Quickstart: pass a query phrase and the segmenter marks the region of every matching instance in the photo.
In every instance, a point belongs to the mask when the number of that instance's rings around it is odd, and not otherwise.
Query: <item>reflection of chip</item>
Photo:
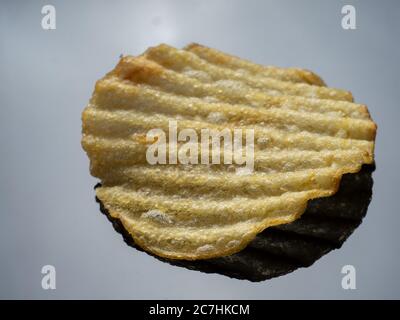
[[[273,66],[266,66],[258,65],[242,59],[227,54],[220,51],[197,44],[193,43],[184,48],[194,53],[204,60],[216,65],[241,72],[245,72],[251,76],[271,78],[286,81],[310,84],[314,85],[323,86],[325,85],[322,79],[317,75],[307,70],[295,68],[281,68]]]
[[[128,56],[121,59],[117,67],[98,82],[90,102],[83,114],[83,135],[82,144],[91,161],[91,173],[102,180],[102,186],[96,189],[96,194],[113,217],[118,218],[140,246],[159,256],[178,259],[201,259],[232,254],[241,250],[260,232],[270,226],[291,222],[301,215],[310,199],[329,196],[336,192],[342,174],[360,171],[362,163],[372,163],[376,126],[371,120],[366,106],[353,103],[350,92],[325,87],[322,80],[313,73],[300,69],[265,67],[198,45],[190,45],[183,51],[164,45],[148,49],[141,57]],[[146,160],[146,134],[150,129],[159,128],[168,133],[169,120],[177,120],[180,128],[191,128],[198,132],[203,128],[223,129],[252,128],[255,133],[255,172],[250,175],[243,174],[233,165],[149,165]]]

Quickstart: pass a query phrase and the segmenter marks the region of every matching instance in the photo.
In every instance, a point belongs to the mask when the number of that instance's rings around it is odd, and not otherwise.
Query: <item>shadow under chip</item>
[[[224,257],[193,261],[181,260],[171,260],[151,255],[161,261],[177,266],[208,273],[217,273],[234,278],[257,282],[284,275],[302,267],[308,267],[324,255],[334,249],[340,248],[345,241],[360,224],[367,211],[372,195],[372,188],[373,184],[372,173],[375,169],[375,165],[364,165],[359,173],[343,175],[338,193],[330,197],[314,199],[308,202],[307,209],[300,219],[288,224],[268,228],[261,233],[243,250],[235,254]],[[132,238],[122,225],[119,220],[111,217],[97,197],[96,201],[100,203],[100,209],[112,223],[115,230],[121,234],[128,245],[138,250],[143,251],[140,247],[136,246]]]

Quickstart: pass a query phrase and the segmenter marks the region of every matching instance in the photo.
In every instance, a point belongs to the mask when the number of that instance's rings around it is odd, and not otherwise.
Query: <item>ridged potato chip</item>
[[[377,128],[364,105],[353,103],[351,92],[326,87],[318,76],[303,69],[268,67],[261,66],[194,43],[182,50],[165,45],[150,48],[139,57],[127,56],[122,58],[114,70],[96,83],[94,93],[82,116],[83,128],[82,145],[90,158],[92,175],[101,179],[102,186],[96,189],[96,194],[112,217],[119,219],[138,245],[155,254],[166,258],[193,260],[230,255],[241,250],[265,228],[294,221],[303,213],[310,199],[329,196],[336,192],[342,175],[359,171],[362,165],[373,163],[374,141]],[[253,132],[254,171],[248,173],[239,163],[191,164],[180,163],[150,164],[146,154],[150,145],[147,134],[154,129],[169,132],[171,121],[176,122],[180,130],[187,129],[200,137],[204,129],[232,133],[238,129]],[[196,145],[196,159],[204,154],[211,158],[213,144]],[[173,149],[169,145],[166,150],[168,154]],[[183,144],[181,140],[176,147],[181,148]],[[228,158],[235,155],[223,155]]]
[[[371,199],[373,183],[372,176],[374,165],[364,165],[359,173],[347,174],[342,177],[339,190],[336,194],[330,197],[320,198],[309,201],[307,209],[301,217],[291,223],[270,227],[257,235],[247,246],[244,250],[232,255],[217,258],[201,260],[175,260],[156,257],[161,261],[177,266],[209,273],[216,273],[239,279],[246,279],[252,281],[261,281],[286,274],[302,267],[308,267],[323,256],[332,250],[340,248],[346,240],[361,223],[368,209],[368,205]],[[130,234],[124,229],[119,220],[111,217],[100,201],[96,199],[100,204],[100,211],[111,221],[115,231],[121,234],[124,240],[129,246],[141,250],[134,242]]]

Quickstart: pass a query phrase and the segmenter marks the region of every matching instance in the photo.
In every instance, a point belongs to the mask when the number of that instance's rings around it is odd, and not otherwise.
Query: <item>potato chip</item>
[[[270,95],[279,95],[302,96],[312,98],[353,101],[352,93],[343,90],[328,88],[324,86],[311,85],[306,83],[294,83],[266,77],[257,73],[251,75],[247,72],[242,70],[226,68],[210,63],[197,56],[194,52],[176,49],[167,45],[163,44],[156,47],[150,48],[145,52],[144,56],[149,59],[155,61],[167,68],[183,73],[188,76],[199,80],[206,83],[218,81],[228,81],[234,85],[238,81],[242,86],[244,85],[261,90]],[[305,71],[298,71],[299,74],[303,73],[310,74]]]
[[[260,66],[199,45],[192,45],[181,51],[166,45],[150,48],[140,57],[127,56],[122,58],[114,70],[97,82],[92,98],[83,113],[83,133],[82,144],[91,161],[91,173],[101,180],[102,186],[96,189],[96,194],[112,217],[119,219],[138,245],[154,254],[167,258],[193,260],[230,255],[241,250],[259,233],[268,227],[288,223],[298,218],[305,210],[308,200],[336,193],[342,174],[358,172],[364,163],[373,163],[374,141],[377,128],[364,105],[353,103],[351,94],[347,91],[325,87],[319,77],[306,70]],[[162,145],[160,135],[150,142],[147,135],[155,129],[167,133],[171,141],[171,123],[175,123],[181,132],[190,132],[192,138],[203,137],[204,132],[224,132],[224,144],[215,144],[216,141],[193,144],[180,140],[165,147],[169,162],[164,164],[151,164],[146,156],[150,146],[155,143]],[[214,151],[225,151],[227,136],[232,138],[231,153],[223,153],[223,163],[213,163]],[[254,156],[252,171],[241,162],[231,160],[243,157],[243,151],[251,150]],[[184,160],[188,149],[198,164],[171,161],[172,155]],[[252,133],[253,143],[241,137],[235,140],[237,131]],[[247,142],[246,149],[235,149],[239,142]],[[210,162],[201,163],[205,159]]]
[[[188,45],[185,49],[194,53],[203,59],[214,64],[243,72],[247,72],[251,75],[261,75],[270,78],[299,83],[307,83],[321,86],[325,86],[324,81],[316,74],[308,70],[296,68],[282,68],[274,66],[267,66],[256,64],[246,60],[225,53],[218,50],[195,43],[193,43]]]
[[[261,281],[286,274],[302,267],[308,267],[324,255],[334,249],[340,248],[346,240],[359,225],[367,212],[372,193],[372,173],[374,169],[374,165],[364,165],[359,173],[344,175],[341,181],[339,191],[331,197],[320,198],[309,201],[307,208],[301,218],[291,223],[268,228],[256,236],[245,249],[235,254],[223,257],[201,260],[174,260],[156,257],[161,261],[177,266],[209,273],[217,273],[231,277],[253,281]],[[130,235],[122,226],[119,220],[111,217],[100,201],[96,199],[100,204],[100,210],[112,223],[116,231],[121,234],[128,245],[140,250]]]

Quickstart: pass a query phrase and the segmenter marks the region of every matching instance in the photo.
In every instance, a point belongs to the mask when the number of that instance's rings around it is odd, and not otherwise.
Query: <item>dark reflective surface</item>
[[[231,256],[197,261],[171,260],[153,256],[157,259],[176,266],[208,273],[217,273],[239,279],[244,279],[252,281],[262,281],[289,273],[301,267],[308,267],[324,255],[334,249],[340,248],[345,241],[360,224],[367,211],[371,199],[373,182],[372,173],[376,167],[372,166],[363,166],[362,170],[355,174],[348,174],[343,176],[339,190],[334,196],[327,198],[321,198],[310,201],[306,211],[301,218],[289,224],[269,228],[260,234],[242,251]],[[100,209],[112,223],[115,230],[122,234],[124,240],[128,245],[140,251],[144,251],[135,245],[131,237],[122,226],[119,220],[111,218],[101,202],[96,198],[100,205]]]
[[[54,0],[48,1],[0,1],[1,107],[0,111],[1,135],[0,201],[1,205],[0,244],[0,299],[315,299],[400,299],[400,194],[399,181],[400,93],[399,86],[400,62],[400,41],[396,40],[400,29],[399,0],[386,0],[384,5],[374,0],[356,1],[275,0],[265,1],[165,1],[159,0],[81,1],[78,6],[71,1]],[[81,133],[81,114],[93,91],[95,82],[116,65],[120,54],[138,55],[147,48],[162,43],[180,47],[195,41],[262,64],[309,69],[322,76],[329,86],[350,90],[358,103],[367,105],[373,119],[378,125],[375,154],[378,166],[374,173],[374,195],[362,224],[339,250],[334,250],[308,268],[302,268],[286,276],[255,283],[237,280],[217,274],[207,274],[172,266],[125,245],[94,201],[93,187],[98,180],[90,176],[88,158],[80,145]],[[57,30],[41,29],[41,9],[44,4],[53,4],[57,11]],[[357,12],[357,30],[343,30],[341,9],[344,4],[353,4]],[[351,264],[357,269],[357,290],[342,290],[342,266]],[[57,290],[43,290],[41,268],[49,264],[57,268]]]

